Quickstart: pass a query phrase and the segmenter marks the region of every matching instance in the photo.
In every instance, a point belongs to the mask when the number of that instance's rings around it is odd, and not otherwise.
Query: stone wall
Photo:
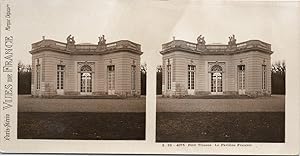
[[[32,55],[32,96],[38,96],[49,97],[57,95],[56,86],[57,88],[57,65],[65,65],[64,84],[64,95],[80,95],[80,69],[78,69],[78,64],[83,63],[92,64],[93,72],[92,71],[93,82],[92,91],[92,95],[107,95],[107,65],[115,65],[115,93],[121,96],[139,96],[141,91],[140,68],[140,57],[138,54],[134,54],[127,52],[119,52],[111,53],[103,55],[73,55],[51,51],[41,51],[43,52],[36,53]],[[35,60],[41,59],[41,85],[40,89],[35,88],[37,84],[36,71],[36,64]],[[131,90],[131,68],[132,64],[136,66],[135,83],[135,90]]]
[[[210,64],[221,64],[223,71],[222,75],[223,89],[223,94],[235,95],[238,94],[238,65],[245,65],[245,90],[247,95],[251,96],[255,96],[270,95],[271,91],[271,63],[270,54],[263,53],[258,51],[251,51],[229,55],[203,55],[181,51],[174,51],[163,55],[162,77],[163,91],[163,96],[184,96],[188,94],[188,78],[188,68],[187,70],[188,65],[196,65],[195,76],[195,84],[194,95],[209,95],[211,82],[210,81]],[[167,90],[167,80],[166,76],[167,72],[166,70],[168,61],[168,59],[171,64],[172,68],[172,86],[171,90]],[[266,77],[266,88],[264,91],[262,88],[262,65],[266,65],[267,74]]]

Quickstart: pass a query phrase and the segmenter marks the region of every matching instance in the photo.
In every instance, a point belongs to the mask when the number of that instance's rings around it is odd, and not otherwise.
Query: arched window
[[[81,72],[91,72],[92,70],[92,69],[89,65],[85,65],[81,67]]]
[[[86,94],[91,93],[92,91],[92,68],[88,65],[83,65],[81,68],[81,93]]]
[[[219,65],[213,65],[211,68],[211,90],[212,94],[216,94],[224,92],[223,91],[222,76],[222,67]]]
[[[222,72],[222,67],[219,65],[213,65],[215,66],[211,67],[211,72]]]

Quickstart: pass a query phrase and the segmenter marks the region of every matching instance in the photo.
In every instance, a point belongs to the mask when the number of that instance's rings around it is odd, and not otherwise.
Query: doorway
[[[211,94],[216,95],[218,95],[223,94],[223,84],[222,71],[222,67],[218,65],[214,65],[211,69]]]
[[[92,68],[90,66],[86,65],[85,65],[81,67],[81,90],[80,88],[81,95],[91,95],[92,93]]]

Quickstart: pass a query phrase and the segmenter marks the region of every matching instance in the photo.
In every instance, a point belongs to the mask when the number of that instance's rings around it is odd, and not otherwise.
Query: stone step
[[[249,99],[254,98],[246,95],[186,95],[188,96],[178,97],[181,99]]]
[[[94,95],[58,95],[51,98],[62,99],[124,99],[124,97],[122,97],[115,95],[99,95],[101,96],[97,95],[98,96]]]

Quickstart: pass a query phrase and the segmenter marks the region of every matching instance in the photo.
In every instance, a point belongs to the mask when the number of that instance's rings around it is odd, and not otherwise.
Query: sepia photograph
[[[256,1],[162,0],[55,0],[48,1],[29,0],[2,0],[0,6],[1,41],[0,50],[0,88],[0,152],[8,153],[121,154],[185,154],[200,155],[221,154],[282,155],[299,153],[299,97],[300,87],[299,83],[300,17],[300,1]]]
[[[282,27],[278,25],[271,25],[278,22],[284,18],[271,3],[256,2],[233,2],[221,6],[215,5],[203,6],[199,3],[195,3],[181,19],[171,40],[162,43],[160,53],[162,62],[157,68],[156,142],[240,142],[281,143],[285,142],[285,77],[286,67],[284,57],[285,48],[280,47],[282,38],[273,38],[274,33],[280,34]],[[206,16],[198,20],[190,20],[193,16],[200,15]],[[272,12],[278,12],[278,17],[270,19]],[[271,12],[265,12],[267,7]]]
[[[29,51],[32,56],[32,65],[25,65],[20,62],[18,66],[19,94],[18,98],[19,102],[18,109],[18,138],[27,139],[104,139],[112,140],[133,139],[145,139],[145,96],[141,94],[141,75],[145,80],[145,73],[141,71],[140,64],[141,46],[128,40],[120,40],[115,42],[107,43],[104,35],[100,36],[98,44],[84,43],[76,45],[74,36],[69,35],[66,40],[66,43],[51,39],[47,39],[43,36],[42,40],[32,44],[32,49]]]
[[[77,23],[79,19],[70,19],[71,15],[79,13],[74,10],[69,10],[70,15],[55,17],[47,17],[51,22],[43,26],[44,18],[35,19],[35,22],[29,24],[23,23],[24,27],[28,26],[30,31],[23,32],[24,41],[22,47],[23,51],[17,54],[22,55],[18,62],[18,139],[61,139],[100,140],[145,140],[146,70],[146,64],[141,63],[143,52],[140,44],[125,37],[118,38],[118,34],[114,34],[114,40],[110,40],[100,33],[112,34],[104,29],[108,28],[91,29],[84,24],[80,30],[72,29],[72,22]],[[35,3],[37,10],[27,10],[26,17],[31,18],[35,18],[34,13],[38,11],[47,15],[55,12],[50,8],[57,4],[50,2],[43,2],[31,1]],[[68,11],[62,8],[58,8],[54,10],[61,15]],[[62,3],[56,3],[60,6],[67,5],[67,0]],[[80,3],[73,3],[71,7],[77,7]],[[106,12],[93,10],[100,14]],[[27,38],[27,32],[31,34],[30,38]],[[77,34],[78,37],[73,36],[71,32]],[[49,5],[49,9],[41,10]],[[90,42],[90,38],[98,42]],[[62,19],[66,23],[59,23]],[[93,22],[90,16],[88,21]],[[48,29],[53,26],[55,29]],[[44,35],[48,33],[50,37]],[[103,1],[104,4],[109,3]],[[65,39],[61,38],[65,35]]]

